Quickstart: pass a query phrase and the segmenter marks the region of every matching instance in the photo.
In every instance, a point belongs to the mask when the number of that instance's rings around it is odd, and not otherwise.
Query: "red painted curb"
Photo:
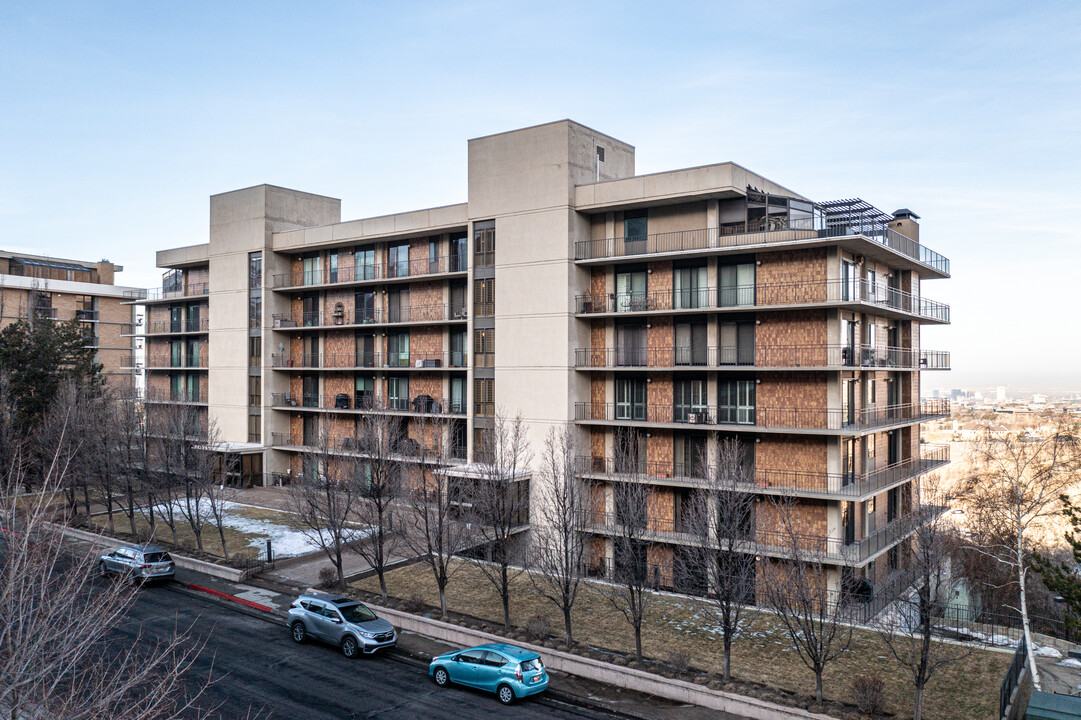
[[[256,609],[266,612],[274,612],[275,608],[234,596],[224,592],[190,583],[185,585],[191,589],[213,595]]]

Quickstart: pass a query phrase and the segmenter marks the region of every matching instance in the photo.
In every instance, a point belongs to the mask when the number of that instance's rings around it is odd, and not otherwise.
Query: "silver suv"
[[[397,638],[395,629],[389,622],[376,616],[368,607],[352,599],[323,593],[305,593],[292,603],[289,610],[287,620],[293,640],[299,644],[312,637],[340,647],[346,657],[351,658],[395,647]]]
[[[163,580],[172,580],[175,574],[175,567],[171,557],[165,550],[157,546],[148,545],[143,547],[122,547],[100,557],[98,565],[99,573],[103,576],[114,574],[136,581]]]

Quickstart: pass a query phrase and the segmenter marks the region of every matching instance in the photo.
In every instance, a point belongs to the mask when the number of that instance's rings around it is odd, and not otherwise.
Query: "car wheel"
[[[341,648],[344,656],[350,659],[356,658],[360,653],[359,646],[357,640],[351,636],[347,636],[342,640]]]
[[[106,564],[101,560],[98,564],[98,568],[99,576],[103,578],[107,578],[109,574]]]
[[[305,642],[307,638],[306,630],[302,622],[295,622],[291,627],[291,632],[292,638],[296,643],[300,644]]]
[[[509,705],[513,703],[515,699],[514,691],[508,684],[500,684],[496,691],[497,697],[502,704]]]
[[[445,687],[449,682],[449,676],[446,670],[441,667],[437,667],[433,675],[436,686]]]

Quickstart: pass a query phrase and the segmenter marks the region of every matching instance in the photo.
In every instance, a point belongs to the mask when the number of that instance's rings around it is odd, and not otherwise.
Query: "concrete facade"
[[[639,435],[638,480],[653,485],[649,524],[656,541],[648,556],[661,585],[675,587],[680,542],[680,506],[702,486],[698,461],[725,436],[741,439],[747,458],[749,489],[760,497],[755,524],[761,555],[776,554],[777,520],[768,499],[791,495],[801,536],[826,558],[834,589],[844,576],[884,583],[901,573],[899,548],[911,532],[911,495],[920,475],[947,462],[947,451],[920,443],[919,422],[949,411],[919,398],[919,372],[949,368],[949,355],[919,347],[919,325],[949,322],[949,308],[923,297],[922,280],[949,277],[948,260],[919,244],[917,217],[909,211],[890,216],[859,200],[818,203],[730,162],[636,177],[633,147],[570,120],[469,140],[467,203],[341,223],[339,200],[267,185],[211,197],[209,243],[158,252],[158,264],[183,275],[183,287],[147,301],[155,322],[177,305],[206,307],[199,363],[205,365],[207,416],[223,439],[262,453],[268,482],[285,482],[305,470],[301,457],[326,419],[335,455],[358,455],[350,441],[360,418],[377,405],[400,417],[407,435],[425,443],[425,425],[437,416],[450,422],[443,464],[470,463],[495,410],[524,417],[531,446],[538,452],[549,429],[571,423],[579,430],[582,476],[597,483],[591,551],[597,560],[612,556],[610,517],[616,431],[624,428]],[[248,266],[252,252],[262,252],[261,288],[253,292]],[[175,376],[176,331],[154,341],[169,344],[171,366],[151,374]],[[257,295],[263,312],[253,327],[248,311]],[[258,397],[249,396],[254,376],[260,378]]]

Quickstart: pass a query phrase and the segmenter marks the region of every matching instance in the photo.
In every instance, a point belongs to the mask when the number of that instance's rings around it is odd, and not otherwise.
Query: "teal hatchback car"
[[[429,674],[440,688],[454,683],[495,693],[501,703],[508,705],[518,699],[545,691],[550,680],[539,655],[529,650],[505,643],[491,643],[464,650],[455,651],[434,657],[430,663]]]

